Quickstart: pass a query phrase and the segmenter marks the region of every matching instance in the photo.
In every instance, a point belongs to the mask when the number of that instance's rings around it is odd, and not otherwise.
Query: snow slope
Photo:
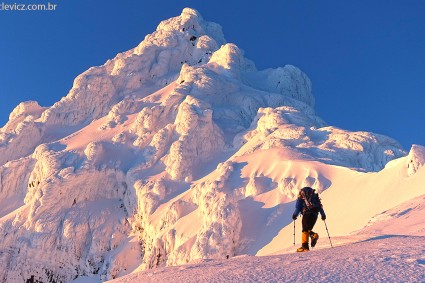
[[[289,254],[263,257],[241,256],[230,259],[212,260],[205,260],[195,263],[176,267],[160,268],[128,275],[108,282],[120,283],[135,282],[173,282],[178,278],[178,282],[325,282],[425,282],[425,266],[424,247],[419,247],[417,243],[425,241],[425,237],[389,236],[383,236],[365,240],[358,243],[300,254]]]
[[[347,242],[356,240],[349,235],[386,232],[423,236],[421,196],[425,194],[424,179],[425,148],[415,144],[407,154],[394,139],[374,133],[348,131],[329,126],[315,114],[311,82],[301,70],[293,66],[258,71],[237,46],[225,40],[220,25],[204,20],[196,10],[185,8],[181,15],[164,21],[135,48],[118,55],[101,66],[93,67],[77,77],[69,93],[51,107],[40,107],[37,102],[23,102],[12,112],[8,123],[0,131],[0,282],[22,282],[32,278],[44,282],[66,282],[80,277],[107,280],[123,276],[134,271],[187,263],[202,259],[221,259],[245,254],[270,255],[292,251],[293,229],[291,217],[298,192],[303,186],[311,186],[321,194],[332,233]],[[399,226],[386,228],[388,219],[397,219]],[[317,225],[317,231],[324,236],[323,226]]]

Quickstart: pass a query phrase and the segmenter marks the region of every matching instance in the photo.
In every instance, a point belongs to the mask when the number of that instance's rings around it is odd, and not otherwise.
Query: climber
[[[318,217],[318,213],[320,212],[322,220],[326,220],[326,215],[324,211],[319,197],[315,190],[309,187],[305,187],[300,190],[296,203],[296,207],[292,217],[294,222],[301,211],[302,216],[302,246],[296,250],[298,252],[302,252],[309,251],[309,238],[311,238],[311,246],[314,247],[319,239],[319,235],[312,230],[316,222]]]

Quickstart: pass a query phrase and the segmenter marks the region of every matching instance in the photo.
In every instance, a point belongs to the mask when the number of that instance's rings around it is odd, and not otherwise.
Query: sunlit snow
[[[11,114],[8,122],[0,131],[0,282],[25,282],[30,279],[46,282],[98,282],[122,277],[122,282],[169,282],[180,276],[179,282],[222,281],[319,281],[342,282],[349,278],[359,282],[369,278],[384,281],[394,275],[394,281],[417,282],[424,281],[424,241],[425,147],[415,144],[407,152],[392,138],[368,132],[353,132],[330,126],[315,114],[311,81],[301,70],[290,65],[275,69],[258,70],[235,44],[227,43],[218,24],[205,21],[197,11],[187,8],[177,17],[165,20],[135,48],[119,54],[101,66],[92,67],[77,77],[69,93],[51,107],[42,107],[33,101],[20,103]],[[328,219],[327,223],[336,247],[330,250],[325,226],[319,220],[315,229],[321,237],[315,251],[302,255],[294,254],[292,213],[298,192],[303,186],[310,186],[320,193]],[[307,261],[316,263],[317,269],[301,272]],[[301,222],[296,223],[296,244],[300,244]]]

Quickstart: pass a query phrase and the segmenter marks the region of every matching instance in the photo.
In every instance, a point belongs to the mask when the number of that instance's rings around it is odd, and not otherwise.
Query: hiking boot
[[[299,247],[301,248],[299,248],[295,251],[300,252],[308,252],[309,250],[309,248]]]
[[[308,243],[303,243],[301,247],[297,249],[297,252],[308,252],[309,250],[309,248]]]
[[[318,239],[319,239],[319,235],[317,233],[311,232],[310,234],[311,242],[311,246],[314,247],[315,247],[316,244]]]

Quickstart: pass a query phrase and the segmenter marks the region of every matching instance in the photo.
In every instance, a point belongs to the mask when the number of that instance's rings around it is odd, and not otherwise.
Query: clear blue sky
[[[425,145],[425,0],[324,1],[288,0],[274,1],[204,1],[194,0],[180,1],[98,0],[49,0],[58,6],[55,12],[30,12],[0,11],[0,127],[5,124],[12,109],[21,101],[36,100],[43,106],[50,106],[68,93],[76,76],[91,66],[100,65],[120,52],[133,48],[149,33],[153,32],[160,21],[180,14],[184,7],[196,8],[206,20],[222,24],[226,39],[245,50],[245,55],[256,63],[258,69],[292,64],[302,69],[312,80],[317,112],[328,124],[350,130],[364,130],[386,135],[397,139],[407,151],[413,143]],[[43,3],[43,1],[21,1],[21,3]]]

